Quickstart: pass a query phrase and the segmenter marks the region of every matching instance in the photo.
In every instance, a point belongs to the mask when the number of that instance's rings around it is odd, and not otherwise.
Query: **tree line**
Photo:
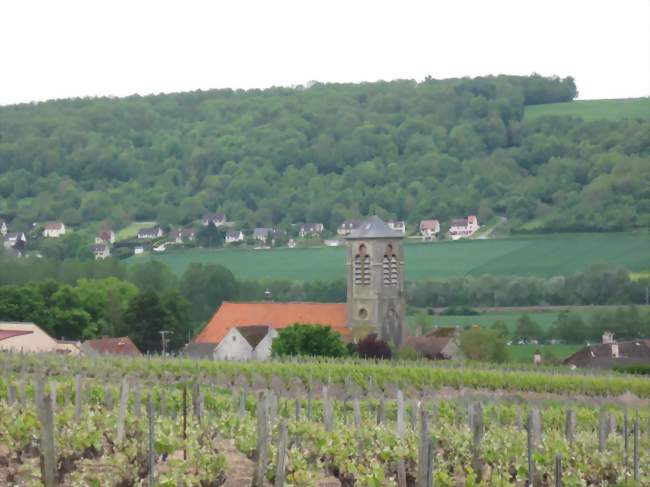
[[[450,219],[476,212],[482,222],[494,214],[506,216],[514,230],[556,231],[617,230],[650,226],[649,187],[650,120],[589,121],[568,117],[553,117],[527,121],[522,118],[526,105],[572,100],[578,93],[573,79],[546,78],[536,75],[415,81],[409,80],[353,84],[316,84],[308,88],[273,88],[265,90],[215,90],[142,97],[79,99],[0,107],[0,214],[14,231],[30,229],[32,223],[58,219],[73,227],[107,225],[117,229],[132,221],[156,221],[164,225],[183,225],[197,220],[204,211],[223,211],[240,226],[289,228],[292,223],[316,221],[333,230],[342,220],[369,214],[407,220],[410,226],[426,218]]]

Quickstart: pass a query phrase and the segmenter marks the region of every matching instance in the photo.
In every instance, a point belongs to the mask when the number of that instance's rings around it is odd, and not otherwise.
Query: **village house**
[[[104,243],[94,244],[91,249],[93,253],[95,260],[102,260],[110,257],[110,248],[108,244]]]
[[[453,219],[451,225],[448,232],[453,241],[462,238],[466,238],[474,234],[480,227],[478,223],[477,217],[474,215],[470,215],[465,219]]]
[[[616,341],[612,332],[604,331],[602,339],[602,343],[598,344],[589,345],[579,350],[562,362],[566,365],[577,367],[584,367],[606,369],[610,369],[616,366],[623,365],[627,365],[650,364],[650,339],[639,339],[620,342]]]
[[[343,236],[347,235],[353,230],[358,229],[361,224],[363,220],[345,220],[340,225],[337,230],[337,234]]]
[[[405,221],[387,221],[386,223],[391,229],[401,233],[403,235],[407,234],[406,233],[406,225]]]
[[[137,238],[140,239],[150,239],[148,240],[159,238],[163,236],[163,230],[158,226],[150,228],[142,228],[138,230]]]
[[[226,223],[226,215],[223,213],[205,213],[202,218],[202,224],[207,227],[211,222],[214,226],[218,227]]]
[[[272,229],[259,227],[260,228],[255,228],[253,232],[253,239],[259,241],[263,243],[266,243],[269,238],[269,236],[272,231]]]
[[[187,228],[171,230],[170,235],[170,241],[171,241],[177,244],[181,244],[187,241],[196,241],[196,233],[193,228],[189,227],[185,227]]]
[[[96,232],[95,240],[95,244],[105,244],[110,245],[114,244],[115,240],[115,233],[110,229],[101,229]]]
[[[236,360],[265,360],[270,357],[272,339],[276,338],[278,330],[297,324],[318,324],[330,327],[341,335],[344,341],[351,341],[351,332],[347,325],[347,303],[322,303],[300,302],[296,303],[252,302],[246,303],[225,301],[194,341],[192,346],[188,345],[186,355],[204,358]]]
[[[305,223],[300,225],[299,232],[299,236],[303,238],[312,237],[319,237],[323,233],[324,229],[324,225],[321,223]]]
[[[455,328],[435,328],[424,336],[410,336],[405,339],[403,347],[413,348],[417,353],[419,357],[431,360],[447,360],[459,358],[462,354],[458,345],[458,330]]]
[[[65,347],[60,346],[58,342],[47,334],[47,333],[34,323],[22,322],[0,322],[0,351],[27,353],[33,353],[66,352]]]
[[[5,236],[8,232],[8,228],[6,222],[2,219],[0,219],[0,235]]]
[[[292,249],[296,247],[296,243],[294,239],[292,238],[290,238],[287,243],[287,247]]]
[[[421,220],[419,227],[420,233],[425,240],[430,240],[436,237],[436,236],[440,231],[440,225],[438,219],[432,219],[430,220]]]
[[[87,340],[81,344],[81,352],[88,356],[98,356],[107,355],[118,356],[137,357],[142,355],[141,352],[128,336],[123,337],[111,338],[104,338],[92,340]]]
[[[53,222],[46,222],[44,225],[43,236],[47,238],[57,238],[63,236],[66,232],[66,228],[64,223],[59,221],[55,221]]]
[[[134,255],[136,256],[140,256],[144,254],[144,246],[140,245],[134,247]]]
[[[243,232],[240,230],[229,230],[226,232],[225,239],[225,243],[230,244],[236,243],[244,241],[245,238]]]
[[[26,244],[27,240],[25,234],[22,232],[12,232],[14,233],[9,233],[5,236],[3,246],[8,249],[14,248],[21,249]]]

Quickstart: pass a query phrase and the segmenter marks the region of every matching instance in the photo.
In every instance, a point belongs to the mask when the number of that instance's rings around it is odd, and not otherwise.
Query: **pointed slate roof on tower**
[[[383,238],[403,238],[403,234],[400,232],[392,229],[382,220],[378,216],[374,215],[364,220],[362,224],[350,232],[346,239],[360,239]]]

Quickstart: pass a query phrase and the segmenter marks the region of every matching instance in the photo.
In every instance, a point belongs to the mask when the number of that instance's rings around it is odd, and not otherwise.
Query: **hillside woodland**
[[[466,79],[379,82],[356,84],[314,84],[304,87],[241,91],[219,90],[118,99],[77,99],[0,107],[0,217],[10,220],[13,229],[27,229],[31,223],[60,219],[73,226],[111,225],[116,229],[131,221],[157,221],[163,224],[185,224],[195,221],[206,211],[222,211],[242,226],[285,226],[298,222],[320,221],[333,230],[343,219],[375,213],[385,218],[404,218],[411,224],[432,216],[442,221],[476,212],[482,221],[494,214],[506,216],[514,230],[555,231],[594,231],[619,230],[650,226],[650,120],[634,119],[589,121],[568,117],[542,117],[522,122],[525,106],[572,100],[578,94],[573,80],[534,76],[525,77],[503,76]]]

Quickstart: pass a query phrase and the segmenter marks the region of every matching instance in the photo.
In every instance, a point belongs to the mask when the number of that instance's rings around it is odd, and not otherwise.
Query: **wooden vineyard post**
[[[533,442],[535,448],[541,446],[542,440],[542,422],[540,410],[537,408],[533,408],[531,412],[532,417],[533,433]]]
[[[124,430],[125,426],[125,418],[127,410],[129,391],[129,384],[125,377],[123,378],[121,386],[120,395],[120,400],[118,417],[117,426],[117,440],[120,444],[123,441],[125,432]]]
[[[398,389],[396,398],[397,406],[397,417],[396,426],[398,438],[401,442],[404,438],[405,430],[405,424],[404,417],[405,413],[404,406],[404,399],[402,391]],[[397,479],[398,487],[406,487],[407,483],[406,476],[406,469],[404,459],[400,458],[397,463]]]
[[[286,454],[288,439],[288,431],[286,422],[286,418],[281,420],[279,435],[279,442],[277,452],[276,469],[276,473],[274,485],[276,487],[283,487],[286,473]]]
[[[299,421],[300,420],[301,410],[301,406],[300,399],[297,397],[295,400],[295,417],[296,421]]]
[[[40,376],[36,378],[34,391],[35,397],[34,397],[38,418],[43,422],[43,409],[45,392],[44,377]]]
[[[381,424],[385,423],[386,420],[385,415],[385,400],[383,394],[380,399],[378,408],[377,413],[377,424]]]
[[[432,443],[429,436],[427,412],[422,408],[420,412],[420,435],[418,449],[418,464],[417,487],[431,487],[430,481],[432,474],[429,470],[432,470],[432,465],[430,461],[432,452]]]
[[[238,413],[240,421],[242,421],[246,415],[246,391],[242,391],[239,397],[239,409]]]
[[[105,391],[105,405],[107,409],[111,411],[113,410],[114,402],[113,394],[112,389],[110,386],[106,386]]]
[[[418,410],[418,401],[414,399],[412,400],[411,401],[411,426],[412,430],[415,430],[417,426]]]
[[[86,402],[90,408],[92,402],[91,385],[90,383],[86,382],[85,384],[85,388]]]
[[[140,382],[136,382],[136,384],[134,394],[134,414],[136,418],[140,418],[141,416],[141,384]]]
[[[323,386],[322,393],[323,406],[324,420],[325,429],[327,432],[331,432],[333,428],[333,415],[331,398],[329,398],[328,390],[328,386]]]
[[[528,484],[530,487],[534,487],[534,473],[533,450],[534,446],[533,435],[533,414],[531,411],[528,416],[527,425],[527,450],[528,472]]]
[[[16,387],[12,382],[10,385],[9,383],[8,396],[8,404],[9,406],[13,406],[16,402]]]
[[[361,410],[360,406],[359,399],[355,397],[353,401],[353,412],[355,427],[358,431],[361,427]]]
[[[628,473],[630,470],[630,434],[627,419],[627,407],[623,412],[623,441],[625,445],[625,473]]]
[[[266,468],[268,460],[269,438],[268,411],[266,393],[260,393],[257,402],[257,435],[256,458],[255,470],[252,485],[252,487],[263,487]]]
[[[638,449],[639,431],[639,422],[638,417],[634,420],[633,443],[633,479],[638,482],[639,453]]]
[[[576,414],[574,410],[566,410],[565,432],[565,436],[568,442],[571,444],[573,443],[575,435],[576,423]]]
[[[75,401],[75,419],[78,423],[81,417],[82,399],[82,381],[80,375],[75,375],[75,383],[74,385],[75,389],[74,395]]]
[[[606,416],[605,412],[603,408],[601,408],[599,417],[598,447],[600,454],[604,453],[605,449],[606,439]]]
[[[57,382],[51,381],[50,384],[50,394],[53,414],[56,414],[57,398],[57,389],[58,385]]]
[[[556,458],[555,467],[555,487],[562,487],[562,456],[561,454],[557,454]]]
[[[161,389],[161,395],[160,399],[161,405],[161,415],[163,418],[167,417],[167,396],[165,387],[163,386]]]
[[[41,465],[42,479],[45,487],[53,487],[57,485],[57,462],[55,449],[54,432],[54,414],[52,400],[51,396],[45,395],[41,395],[40,400],[43,402],[39,408],[41,411]]]
[[[72,384],[69,383],[65,386],[64,391],[64,406],[67,407],[69,406],[71,398],[71,392]]]
[[[149,487],[154,487],[155,483],[155,463],[156,459],[155,450],[155,442],[154,419],[154,410],[152,397],[149,394],[147,405],[147,412],[149,425],[148,446],[148,483]]]
[[[617,425],[616,418],[614,414],[610,412],[608,415],[607,435],[616,434],[617,430]]]
[[[183,459],[187,461],[187,444],[186,446],[187,440],[187,387],[184,383],[183,388],[183,399],[182,397],[183,405]]]
[[[472,450],[472,466],[480,481],[482,479],[483,465],[481,456],[482,448],[482,444],[484,433],[484,428],[483,407],[481,403],[477,403],[473,409],[472,432],[473,439]]]
[[[307,413],[306,411],[307,419],[311,421],[312,413],[312,392],[311,383],[308,388]]]

